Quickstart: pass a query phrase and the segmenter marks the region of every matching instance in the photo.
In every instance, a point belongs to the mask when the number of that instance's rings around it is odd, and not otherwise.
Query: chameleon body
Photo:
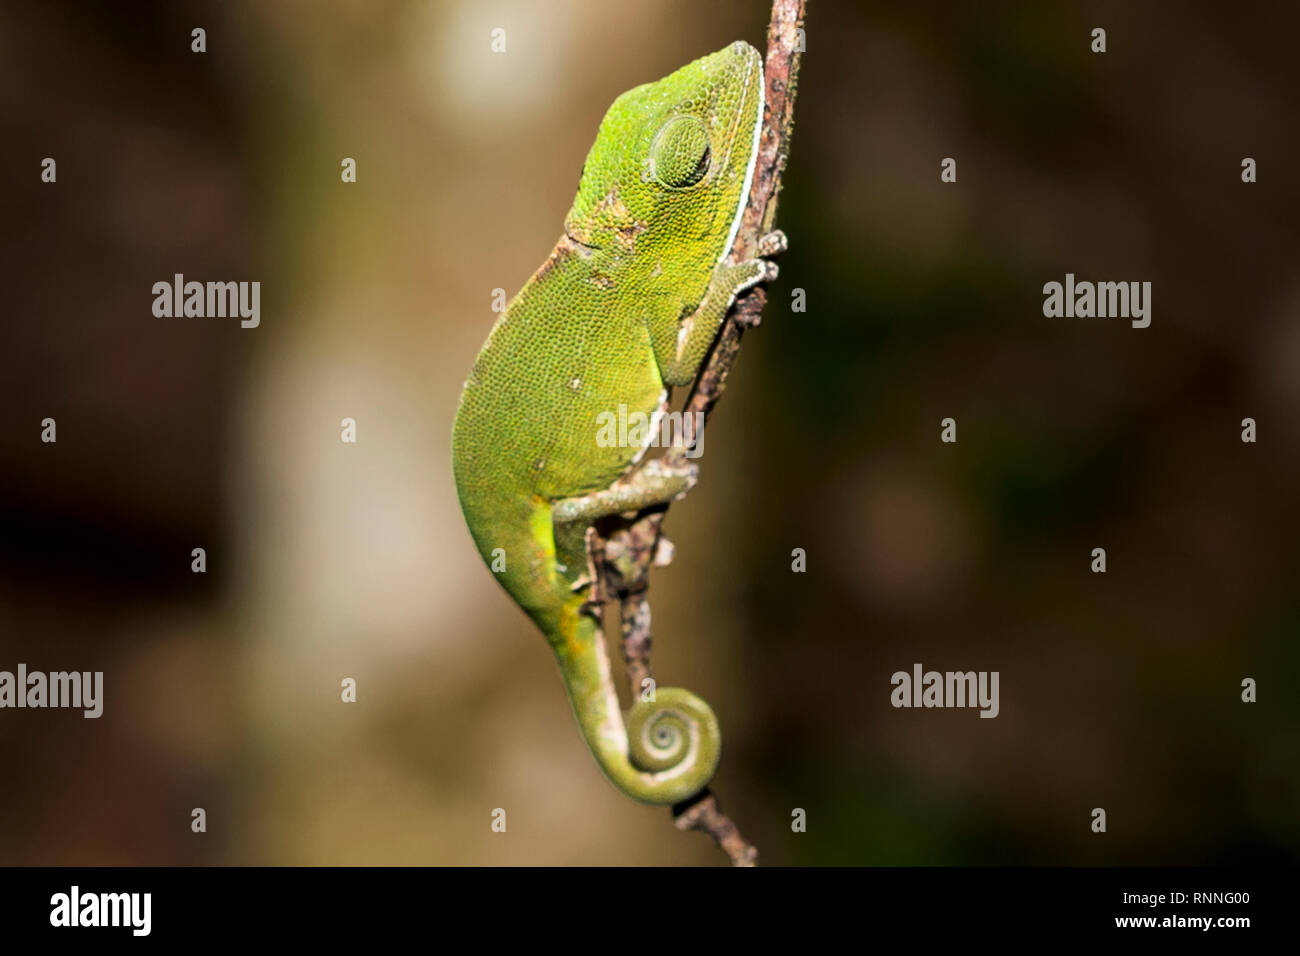
[[[616,98],[586,159],[577,195],[550,257],[507,305],[476,359],[463,391],[453,431],[453,468],[460,504],[478,551],[513,600],[530,616],[552,647],[584,740],[607,779],[626,795],[649,804],[672,804],[705,788],[720,759],[721,735],[709,705],[689,691],[663,687],[622,716],[598,622],[584,602],[593,571],[586,547],[587,531],[597,519],[675,500],[694,484],[694,464],[676,472],[654,460],[637,469],[645,447],[603,447],[597,442],[598,416],[620,410],[656,416],[665,406],[669,388],[691,383],[737,293],[775,276],[775,266],[761,258],[734,264],[727,260],[749,192],[764,109],[763,70],[758,52],[741,41]]]

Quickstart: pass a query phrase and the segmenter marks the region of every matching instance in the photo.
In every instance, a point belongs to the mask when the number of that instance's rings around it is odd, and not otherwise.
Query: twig
[[[619,596],[623,641],[622,646],[630,689],[634,697],[646,686],[645,681],[651,678],[650,663],[651,633],[651,615],[646,589],[633,591],[620,591]]]
[[[706,789],[689,801],[674,807],[674,825],[681,830],[697,829],[709,835],[730,858],[733,867],[756,866],[759,851],[742,836],[733,821],[722,813],[717,800],[710,790]]]
[[[766,107],[749,200],[730,256],[735,263],[755,257],[760,237],[772,230],[791,131],[806,0],[773,0],[764,68]],[[651,615],[647,596],[649,568],[654,564],[666,564],[669,545],[659,534],[668,507],[663,506],[643,512],[630,521],[618,521],[594,548],[608,589],[619,596],[624,654],[632,695],[639,695],[645,679],[650,677]],[[664,455],[665,465],[680,465],[686,462],[686,450],[696,442],[695,422],[704,423],[723,392],[745,328],[758,325],[767,295],[761,285],[738,297],[683,408],[683,444],[672,447]],[[675,826],[682,830],[697,829],[710,835],[736,866],[753,866],[759,853],[721,811],[716,797],[707,789],[673,808]]]

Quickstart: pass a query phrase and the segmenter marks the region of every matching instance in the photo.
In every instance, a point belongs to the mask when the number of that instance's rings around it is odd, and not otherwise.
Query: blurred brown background
[[[750,336],[708,438],[702,484],[667,522],[679,556],[655,577],[656,675],[708,698],[722,720],[727,753],[715,789],[768,864],[1293,863],[1300,854],[1300,636],[1297,480],[1300,476],[1300,191],[1294,171],[1299,13],[1294,4],[908,5],[812,4],[794,144],[779,220],[792,240],[762,328]],[[0,331],[0,668],[104,670],[105,716],[94,722],[68,711],[0,710],[0,863],[546,863],[721,863],[715,848],[609,788],[582,747],[546,646],[477,561],[455,503],[448,459],[450,423],[463,378],[492,321],[491,290],[515,291],[550,251],[602,112],[617,94],[739,38],[763,45],[765,3],[277,1],[262,3],[5,4],[0,23],[0,113],[5,127],[4,318]],[[1001,715],[892,709],[889,674],[912,666],[1001,671]],[[1041,286],[1065,276],[1153,282],[1153,324],[1043,318]],[[261,280],[262,323],[153,317],[151,285],[178,272],[199,280]],[[1090,550],[1107,548],[1109,573],[1090,574]],[[339,681],[357,679],[359,703],[339,703]],[[939,443],[943,417],[958,419],[958,444]],[[1259,703],[1239,702],[1244,676],[1259,680]],[[357,419],[358,444],[339,442],[341,418]],[[43,157],[57,158],[58,184],[38,181]],[[58,419],[58,444],[39,442],[43,417]],[[342,157],[357,159],[358,183],[339,183]],[[208,573],[190,573],[191,548],[207,548]],[[1088,52],[1094,26],[1107,28],[1108,53]],[[1259,443],[1239,441],[1244,416],[1258,419]],[[208,833],[190,833],[191,808],[207,809]],[[1244,156],[1258,160],[1259,183],[1240,182]],[[958,183],[939,182],[945,156],[958,159]],[[490,53],[491,28],[507,30],[507,54]],[[508,833],[489,832],[494,807],[508,810]],[[207,29],[207,54],[189,51],[194,26]],[[808,573],[790,573],[794,547],[808,550]],[[1097,806],[1110,815],[1105,836],[1088,828]],[[794,807],[807,810],[808,833],[790,832]],[[807,313],[788,310],[793,288],[807,291]]]

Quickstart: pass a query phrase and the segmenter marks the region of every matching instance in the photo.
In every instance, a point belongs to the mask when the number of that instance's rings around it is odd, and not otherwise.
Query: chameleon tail
[[[625,724],[611,676],[609,657],[599,622],[581,611],[581,600],[567,601],[550,619],[537,621],[550,637],[573,710],[586,742],[600,769],[615,787],[633,799],[647,804],[666,805],[677,803],[703,790],[714,776],[721,756],[721,733],[714,713],[706,702],[684,688],[657,688],[653,701],[638,700],[627,713]]]

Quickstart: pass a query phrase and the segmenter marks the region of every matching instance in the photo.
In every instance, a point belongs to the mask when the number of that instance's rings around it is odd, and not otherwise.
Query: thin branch
[[[766,106],[749,200],[730,257],[736,263],[755,257],[761,237],[773,229],[782,173],[787,160],[801,50],[806,0],[773,0],[764,70]],[[630,521],[615,521],[603,540],[591,543],[607,590],[619,596],[623,653],[634,699],[650,675],[651,617],[647,594],[649,567],[668,563],[672,546],[660,535],[667,508],[662,506],[642,513]],[[682,417],[684,443],[665,452],[665,465],[685,464],[686,450],[696,442],[695,422],[704,423],[722,394],[745,328],[759,324],[767,292],[759,285],[738,298],[727,317],[705,365],[688,396]],[[722,812],[716,798],[708,788],[690,800],[673,808],[675,826],[682,830],[697,829],[710,835],[736,866],[753,866],[759,853]]]
[[[759,850],[742,836],[734,822],[723,813],[717,800],[710,790],[706,789],[689,801],[674,808],[674,825],[682,831],[695,829],[708,834],[729,857],[734,867],[756,866]]]

